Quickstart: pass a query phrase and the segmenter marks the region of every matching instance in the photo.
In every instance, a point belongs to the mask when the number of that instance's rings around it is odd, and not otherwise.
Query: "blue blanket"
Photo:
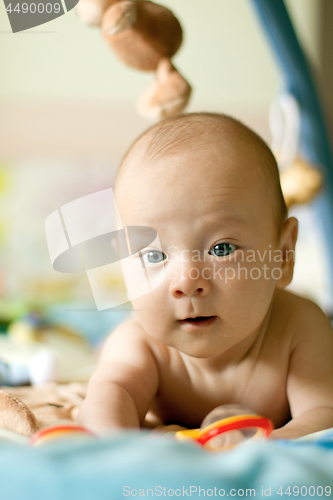
[[[78,442],[74,441],[58,441],[38,448],[12,443],[0,443],[0,500],[120,500],[124,498],[197,498],[246,497],[286,499],[295,498],[331,498],[333,489],[333,442],[330,435],[314,442],[254,441],[225,452],[209,452],[190,442],[179,442],[169,436],[126,432],[98,440]]]

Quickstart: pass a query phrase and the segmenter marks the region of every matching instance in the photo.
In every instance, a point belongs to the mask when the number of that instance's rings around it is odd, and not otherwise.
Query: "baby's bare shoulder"
[[[120,323],[113,332],[108,336],[103,345],[99,361],[99,365],[109,363],[115,363],[123,362],[131,364],[140,365],[146,364],[148,366],[152,364],[158,365],[160,358],[165,356],[165,347],[150,336],[139,323],[135,317]]]
[[[96,401],[99,397],[99,402],[108,405],[108,401],[112,401],[112,411],[124,412],[123,406],[119,408],[120,401],[125,402],[132,411],[134,402],[134,418],[142,423],[159,385],[159,372],[153,351],[150,346],[149,337],[136,320],[132,319],[122,323],[109,335],[104,344],[94,372],[89,382],[87,392],[87,401]]]
[[[312,301],[284,291],[277,298],[277,311],[284,311],[285,317],[291,331],[287,386],[287,392],[290,410],[293,418],[310,411],[333,407],[333,330],[329,319],[324,313],[319,306]]]
[[[319,321],[323,319],[329,322],[326,316],[320,307],[312,301],[296,294],[285,290],[277,290],[274,298],[273,311],[274,316],[279,315],[285,324],[289,324],[295,327],[306,324],[310,321]]]
[[[333,330],[329,319],[318,305],[308,299],[284,290],[278,290],[276,294],[273,308],[274,319],[279,322],[288,333],[293,336],[294,342],[300,341],[304,342],[306,338],[310,338],[312,342],[328,336],[331,341],[333,338]]]
[[[110,386],[115,384],[123,388],[135,401],[144,401],[147,406],[155,393],[159,384],[159,372],[155,355],[151,345],[150,337],[135,319],[130,319],[120,324],[108,337],[104,343],[96,368],[89,382],[88,390],[92,391],[96,390],[102,385]]]
[[[132,345],[144,344],[148,341],[146,333],[139,323],[135,318],[131,318],[121,323],[109,334],[104,343],[102,350],[102,354],[111,354],[116,346],[125,346],[131,348]]]

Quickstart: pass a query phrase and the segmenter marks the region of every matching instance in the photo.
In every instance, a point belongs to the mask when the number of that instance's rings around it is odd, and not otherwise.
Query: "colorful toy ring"
[[[35,446],[39,446],[52,441],[59,439],[75,437],[76,438],[96,437],[94,433],[82,426],[68,425],[55,425],[57,426],[48,427],[41,430],[32,435],[29,444]]]
[[[192,439],[204,446],[209,441],[213,438],[219,435],[230,431],[247,429],[252,428],[256,428],[257,430],[256,434],[250,439],[256,439],[262,436],[267,438],[273,430],[273,426],[270,420],[264,417],[257,415],[246,414],[244,415],[238,415],[218,420],[207,426],[202,429],[193,429],[176,432],[176,437],[180,440]]]

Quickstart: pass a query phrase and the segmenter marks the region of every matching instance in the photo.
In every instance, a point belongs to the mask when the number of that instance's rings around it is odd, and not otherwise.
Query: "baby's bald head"
[[[162,164],[165,174],[165,162],[160,161],[169,158],[173,158],[183,154],[187,151],[202,153],[206,151],[208,157],[213,150],[221,162],[225,158],[232,167],[229,172],[242,176],[242,168],[244,174],[260,179],[257,185],[257,189],[264,190],[267,201],[267,207],[272,210],[279,235],[287,215],[287,211],[281,190],[278,167],[272,152],[266,144],[257,134],[235,119],[226,115],[211,113],[193,113],[181,115],[163,121],[151,127],[139,137],[131,147],[123,159],[117,175],[115,188],[116,194],[126,182],[144,182],[148,172],[150,177],[158,182],[161,171],[158,165]],[[192,163],[188,168],[188,181],[194,173]],[[202,169],[202,175],[209,175],[209,172]]]

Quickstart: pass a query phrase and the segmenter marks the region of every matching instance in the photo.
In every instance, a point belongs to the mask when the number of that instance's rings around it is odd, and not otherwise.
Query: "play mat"
[[[180,442],[171,437],[142,432],[115,433],[100,439],[86,439],[81,441],[61,440],[38,447],[29,446],[25,443],[2,440],[0,446],[1,499],[9,500],[28,499],[53,500],[119,500],[125,497],[166,497],[177,496],[182,498],[223,497],[256,497],[287,498],[298,496],[304,498],[330,497],[333,486],[333,451],[332,430],[315,435],[315,441],[250,442],[226,452],[216,453],[207,451],[190,442]]]
[[[59,431],[55,439],[48,440],[45,436],[37,442],[32,442],[31,438],[6,429],[0,429],[0,462],[1,498],[5,500],[31,499],[50,500],[117,500],[126,497],[166,497],[177,496],[182,498],[221,497],[261,497],[282,498],[299,496],[305,498],[331,497],[333,485],[333,429],[319,432],[294,441],[279,441],[251,440],[225,451],[211,451],[193,442],[176,440],[173,435],[147,431],[112,432],[102,437]],[[62,419],[71,419],[75,417],[77,409],[84,396],[86,385],[77,383],[61,384],[50,383],[36,388],[30,387],[3,388],[26,403],[42,425],[60,424]]]

